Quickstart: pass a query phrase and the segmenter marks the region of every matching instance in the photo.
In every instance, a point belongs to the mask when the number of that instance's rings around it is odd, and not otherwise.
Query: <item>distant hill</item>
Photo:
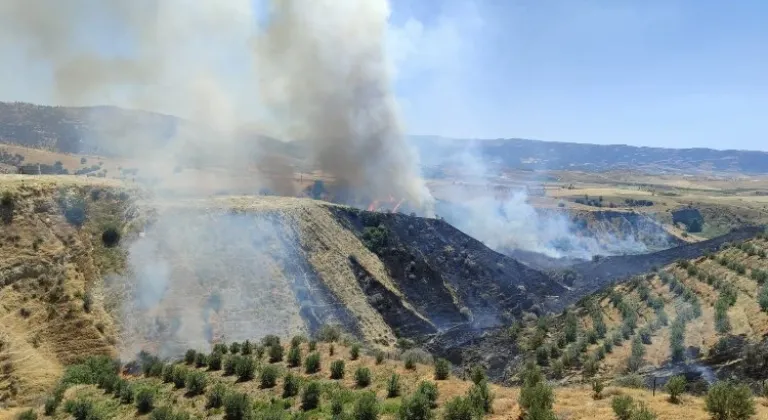
[[[411,136],[411,140],[420,152],[422,163],[429,166],[449,165],[457,162],[456,156],[465,151],[470,151],[484,161],[499,166],[518,169],[573,170],[586,171],[631,170],[657,173],[737,172],[748,174],[761,174],[768,173],[768,152],[729,150],[718,150],[702,148],[684,149],[675,149],[618,145],[601,145],[555,142],[521,139],[474,140],[466,139],[453,139],[430,136]]]
[[[475,140],[443,138],[434,136],[410,136],[409,140],[419,150],[423,166],[437,168],[461,164],[457,156],[468,149],[474,152],[487,164],[516,169],[576,170],[583,171],[631,170],[656,173],[735,172],[749,174],[768,174],[768,152],[706,149],[676,149],[641,147],[622,145],[597,145],[518,139]],[[203,125],[169,115],[107,106],[87,107],[54,107],[15,102],[0,102],[0,142],[67,153],[128,157],[140,150],[162,146],[181,134],[188,137],[221,136]],[[301,159],[306,156],[306,150],[300,144],[280,141],[248,131],[235,134],[266,152]],[[428,172],[438,178],[440,170]]]

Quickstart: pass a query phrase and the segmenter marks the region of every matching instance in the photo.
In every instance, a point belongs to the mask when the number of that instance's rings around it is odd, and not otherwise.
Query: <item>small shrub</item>
[[[241,356],[239,356],[234,354],[224,359],[224,363],[223,367],[225,376],[230,376],[235,374],[237,365],[239,360]]]
[[[173,371],[172,377],[174,385],[178,389],[184,388],[186,384],[186,380],[188,373],[188,369],[181,365],[175,365]]]
[[[343,418],[344,408],[344,402],[341,397],[341,393],[337,392],[332,395],[331,402],[331,406],[330,410],[333,417],[335,419]]]
[[[329,346],[329,354],[330,356],[334,356],[335,352],[335,348],[334,344],[331,343]]]
[[[611,406],[618,420],[630,420],[632,416],[634,409],[634,402],[631,396],[624,395],[620,395],[614,397],[611,402]]]
[[[307,356],[305,363],[305,373],[309,374],[313,374],[319,372],[321,368],[320,353],[314,352]]]
[[[415,370],[416,368],[416,362],[414,357],[405,357],[404,365],[405,369],[411,370]]]
[[[195,363],[195,361],[197,353],[194,349],[190,349],[186,351],[185,355],[184,360],[186,364],[191,365]]]
[[[222,353],[214,351],[207,358],[208,366],[209,370],[213,371],[217,371],[221,370],[223,357]]]
[[[148,387],[143,387],[138,390],[135,399],[135,403],[138,413],[145,414],[150,412],[154,409],[154,405],[155,389]]]
[[[38,416],[36,412],[32,409],[28,409],[18,414],[16,417],[17,420],[37,420]]]
[[[270,363],[274,363],[281,362],[283,359],[283,350],[282,346],[279,345],[269,346],[269,361]]]
[[[375,392],[366,392],[361,396],[359,397],[355,404],[353,411],[353,418],[356,420],[376,420],[379,415],[379,405]]]
[[[224,405],[224,401],[227,393],[227,389],[225,385],[221,383],[218,383],[212,387],[207,395],[206,408],[218,408]]]
[[[376,351],[375,356],[375,361],[376,365],[381,365],[379,364],[383,363],[385,355],[384,352],[379,350],[380,351]]]
[[[618,377],[613,381],[617,386],[629,388],[634,388],[639,389],[645,387],[645,382],[642,376],[638,374],[634,373]]]
[[[54,397],[49,397],[45,400],[43,412],[45,416],[52,416],[55,412],[60,402],[61,401]]]
[[[92,401],[82,398],[75,400],[70,400],[65,403],[64,408],[65,412],[72,415],[75,420],[98,420],[103,419],[101,415],[96,409]]]
[[[534,364],[528,364],[523,374],[523,384],[518,401],[523,412],[529,418],[538,419],[553,418],[554,414],[552,410],[554,399],[552,388],[546,384],[539,368]]]
[[[447,360],[443,359],[438,359],[435,361],[434,372],[434,376],[435,380],[445,380],[449,377],[450,373],[450,364]]]
[[[670,394],[670,402],[678,404],[680,401],[679,397],[685,390],[686,384],[686,380],[684,376],[674,376],[666,383],[665,387],[666,391]]]
[[[278,375],[279,377],[279,372],[277,367],[273,365],[266,365],[262,370],[260,376],[260,384],[261,388],[266,389],[272,388],[276,386]]]
[[[235,368],[235,372],[240,382],[246,382],[251,380],[255,378],[255,370],[256,364],[254,360],[250,357],[240,357],[237,362]]]
[[[317,343],[315,340],[311,340],[308,344],[308,348],[309,352],[313,352],[316,351],[317,347]]]
[[[416,393],[422,394],[426,396],[432,408],[436,408],[437,406],[436,404],[439,394],[437,386],[435,383],[427,381],[422,381],[417,388]]]
[[[303,394],[302,392],[302,410],[306,411],[314,409],[318,407],[320,402],[321,388],[319,382],[312,381],[306,384]]]
[[[191,371],[187,376],[186,381],[186,385],[187,391],[190,396],[202,395],[205,391],[207,384],[207,376],[203,372],[197,371]]]
[[[400,387],[399,374],[393,373],[387,382],[387,398],[394,398],[400,396]]]
[[[358,387],[363,388],[367,387],[371,382],[371,372],[369,368],[365,367],[361,367],[356,370],[355,375],[355,380]]]
[[[455,397],[446,403],[444,410],[443,417],[444,420],[474,420],[476,417],[474,407],[468,398]]]
[[[287,363],[289,367],[299,367],[301,364],[301,351],[300,347],[296,346],[295,347],[291,347],[288,353],[287,359]]]
[[[120,389],[119,399],[122,404],[132,404],[134,401],[134,389],[132,385],[126,382]]]
[[[241,347],[240,343],[236,342],[234,342],[230,344],[230,353],[235,354],[236,354],[240,353]]]
[[[163,366],[163,370],[161,375],[163,383],[173,383],[173,373],[175,366],[176,365],[171,364],[167,364]]]
[[[360,352],[360,348],[359,344],[353,344],[350,350],[350,359],[353,360],[357,360],[359,357]]]
[[[336,360],[331,363],[330,368],[331,374],[329,378],[338,380],[339,379],[343,379],[345,371],[345,362],[342,360]]]
[[[482,382],[487,380],[487,377],[486,372],[484,368],[480,366],[474,366],[471,371],[471,374],[470,374],[472,382],[477,385],[478,384]]]
[[[172,408],[168,406],[164,406],[153,410],[150,416],[150,420],[187,420],[191,417],[187,413],[179,412],[175,412]]]
[[[298,377],[293,375],[292,373],[288,373],[285,377],[283,387],[283,395],[282,393],[283,398],[287,398],[296,396],[298,394],[300,386],[300,382]]]
[[[338,342],[341,338],[341,329],[338,325],[334,325],[324,324],[320,329],[317,334],[317,339],[324,342]]]
[[[298,347],[305,341],[306,341],[305,337],[300,335],[295,335],[291,340],[291,347]]]
[[[404,399],[400,407],[398,415],[398,420],[429,420],[433,418],[433,415],[431,411],[431,403],[426,395],[417,392],[409,398]]]
[[[199,368],[206,367],[207,365],[207,358],[205,354],[203,353],[197,353],[195,357],[195,366]]]
[[[227,345],[223,343],[218,343],[213,346],[212,352],[219,353],[223,355],[227,354],[229,350]]]
[[[248,340],[246,340],[243,344],[241,350],[241,354],[244,355],[250,355],[253,353],[254,347],[252,343]]]
[[[706,397],[706,410],[712,414],[713,418],[720,420],[744,420],[749,418],[755,414],[755,405],[752,393],[748,386],[744,385],[738,385],[731,382],[717,382],[710,388]]]
[[[602,392],[604,389],[604,385],[601,381],[597,380],[596,380],[592,382],[593,399],[598,400],[602,398]]]
[[[253,405],[251,399],[247,394],[236,392],[231,392],[226,394],[224,404],[225,418],[228,420],[247,420],[252,418]]]
[[[484,381],[479,384],[474,384],[470,389],[468,393],[468,399],[477,412],[484,414],[490,414],[492,411],[492,406],[494,398],[494,394],[490,390],[487,381]],[[531,412],[535,412],[535,410]]]
[[[264,337],[263,336],[261,343],[264,346],[268,347],[281,346],[281,342],[279,337],[275,335],[268,335]]]

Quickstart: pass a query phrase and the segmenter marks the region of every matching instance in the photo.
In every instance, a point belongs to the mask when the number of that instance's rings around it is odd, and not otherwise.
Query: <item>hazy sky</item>
[[[408,133],[479,138],[519,137],[545,140],[658,146],[732,148],[768,150],[768,0],[644,0],[393,0],[387,45],[396,69],[396,90]],[[50,103],[50,81],[43,64],[21,64],[22,47],[0,43],[5,65],[0,66],[0,100],[21,100]],[[198,34],[186,57],[228,57],[217,66],[232,74],[228,81],[237,90],[245,91],[251,104],[256,96],[245,87],[254,77],[245,57],[238,65],[239,49],[228,56],[222,47],[206,44],[208,32]],[[103,50],[116,40],[100,33],[84,38]],[[221,0],[242,6],[250,0]],[[107,25],[96,25],[92,31],[104,31]],[[249,13],[258,21],[259,7]],[[251,0],[255,5],[265,0]]]
[[[768,1],[758,0],[721,1],[705,0],[593,1],[586,0],[502,1],[498,0],[456,1],[423,1],[393,0],[395,36],[421,45],[406,59],[398,86],[410,133],[482,138],[517,137],[564,141],[604,143],[628,143],[633,145],[759,149],[768,150]]]

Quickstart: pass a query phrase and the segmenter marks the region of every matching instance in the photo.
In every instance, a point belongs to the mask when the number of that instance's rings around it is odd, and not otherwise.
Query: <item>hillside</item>
[[[644,375],[638,380],[648,383],[655,377],[661,385],[670,375],[683,373],[703,387],[716,380],[735,377],[753,384],[758,392],[768,373],[766,339],[768,332],[768,277],[768,241],[764,234],[749,240],[723,244],[720,250],[692,260],[682,260],[585,298],[556,318],[525,319],[508,330],[519,347],[527,350],[555,379],[571,382],[593,377],[614,378],[636,373]]]
[[[411,136],[411,140],[420,152],[424,164],[436,167],[455,167],[460,160],[460,154],[469,149],[482,161],[492,166],[531,170],[537,169],[553,171],[559,170],[597,172],[614,170],[647,173],[651,174],[729,172],[752,174],[764,174],[768,172],[768,152],[731,150],[716,150],[703,148],[681,149],[642,147],[623,145],[597,145],[521,139],[498,139],[490,140],[454,139],[429,136]]]
[[[135,366],[135,371],[116,371],[110,361],[92,360],[85,364],[70,367],[55,391],[39,406],[0,412],[0,419],[30,411],[64,419],[69,413],[95,419],[131,419],[151,413],[152,418],[170,418],[283,419],[296,418],[329,419],[344,416],[361,419],[370,418],[479,418],[474,409],[484,413],[482,417],[490,419],[508,419],[521,417],[520,389],[490,385],[478,376],[477,384],[444,370],[446,377],[436,377],[437,370],[428,356],[414,352],[393,354],[373,353],[355,355],[355,345],[348,342],[308,342],[298,335],[289,343],[275,343],[276,337],[261,342],[227,343],[210,353],[188,352],[183,359],[163,361],[146,354]],[[610,420],[615,416],[611,406],[615,397],[627,396],[644,405],[661,420],[710,418],[702,397],[684,396],[681,404],[671,404],[666,394],[609,385],[595,398],[592,389],[581,386],[555,388],[553,412],[560,418]],[[768,415],[767,400],[760,398],[756,407],[759,419]],[[276,358],[274,349],[279,347],[284,357]]]
[[[474,150],[481,160],[493,166],[529,170],[534,169],[596,172],[613,170],[659,174],[670,173],[689,173],[732,172],[750,174],[768,174],[768,153],[756,151],[651,148],[620,145],[599,145],[516,139],[475,140],[442,138],[430,136],[410,136],[409,140],[419,150],[424,165],[430,167],[430,177],[442,178],[440,174],[458,164],[457,155],[466,150]],[[194,134],[190,141],[197,137],[222,135],[207,128],[176,117],[149,112],[108,107],[54,107],[20,103],[0,103],[0,143],[7,143],[65,153],[94,154],[110,157],[133,157],[137,151],[150,150],[166,145],[176,137]],[[281,142],[255,133],[243,132],[236,134],[247,142],[253,142],[261,152],[300,160],[307,155],[301,144]]]
[[[230,197],[161,201],[115,181],[70,177],[14,175],[2,178],[3,226],[0,250],[4,343],[0,354],[10,365],[0,377],[3,401],[26,401],[50,386],[64,365],[86,354],[108,354],[130,360],[143,349],[166,357],[180,354],[188,348],[207,349],[212,342],[257,338],[267,335],[316,334],[323,325],[337,324],[359,340],[375,347],[392,348],[402,338],[422,342],[435,334],[458,325],[470,330],[501,324],[538,305],[546,295],[559,294],[564,288],[548,277],[490,249],[442,221],[391,214],[365,212],[313,200],[281,197]]]

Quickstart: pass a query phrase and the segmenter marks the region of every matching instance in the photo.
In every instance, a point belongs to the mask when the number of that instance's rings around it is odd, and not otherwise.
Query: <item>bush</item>
[[[279,372],[277,367],[273,365],[266,365],[262,370],[260,376],[260,384],[261,388],[266,389],[272,388],[276,386],[278,375],[279,377]]]
[[[665,388],[670,395],[669,401],[673,403],[680,403],[679,397],[685,390],[686,384],[686,380],[684,376],[679,375],[673,377],[666,383]]]
[[[194,349],[190,349],[186,351],[185,355],[184,360],[186,364],[191,365],[195,363],[195,361],[197,353]]]
[[[235,354],[236,354],[240,353],[241,347],[240,343],[236,342],[234,342],[230,344],[230,353]]]
[[[483,414],[490,414],[492,411],[492,406],[494,398],[494,394],[490,390],[487,381],[484,381],[473,385],[468,392],[468,399],[477,412]],[[531,413],[537,412],[535,408]]]
[[[287,363],[289,367],[299,367],[301,364],[301,351],[300,347],[296,346],[295,347],[291,347],[288,353],[287,359]]]
[[[326,324],[321,327],[316,336],[317,339],[324,342],[336,342],[340,340],[341,336],[341,328],[337,325]]]
[[[342,360],[336,360],[331,363],[330,368],[331,372],[330,379],[343,379],[345,371],[345,362]]]
[[[212,387],[207,396],[206,408],[218,408],[224,405],[225,398],[227,394],[227,389],[225,385],[221,383],[218,383]]]
[[[390,377],[387,383],[387,398],[394,398],[400,396],[400,389],[399,374],[393,373]]]
[[[16,418],[18,420],[37,420],[38,416],[36,412],[32,409],[28,409],[28,410],[22,412],[17,415]]]
[[[632,415],[631,420],[656,420],[657,416],[641,401],[638,406],[634,409]]]
[[[334,419],[338,419],[343,418],[344,408],[344,402],[341,397],[341,392],[337,392],[332,395],[331,400],[331,407],[330,411]]]
[[[433,415],[431,411],[431,403],[426,395],[417,392],[409,398],[404,399],[400,407],[398,415],[398,420],[428,420],[433,418]]]
[[[375,392],[366,392],[361,396],[359,397],[355,404],[353,411],[353,418],[356,420],[376,420],[379,415],[379,404],[377,400]]]
[[[52,416],[55,412],[60,402],[60,400],[55,397],[49,397],[45,399],[44,407],[44,411],[43,411],[45,416]]]
[[[186,384],[186,380],[188,373],[188,369],[181,365],[175,365],[173,369],[172,377],[174,385],[178,389],[184,388]]]
[[[119,399],[122,404],[132,404],[134,401],[134,390],[133,386],[126,381],[120,388]]]
[[[444,420],[474,420],[476,417],[474,407],[468,398],[455,397],[446,403],[444,410],[443,417]]]
[[[205,354],[203,353],[197,353],[195,357],[195,366],[199,368],[206,367],[207,365],[207,358]]]
[[[314,381],[310,381],[305,387],[304,391],[302,395],[302,410],[306,411],[314,409],[318,407],[320,402],[321,387],[319,383]]]
[[[224,359],[224,375],[226,376],[235,375],[237,365],[241,356],[240,356],[234,354]]]
[[[353,344],[350,349],[350,359],[353,360],[357,360],[359,357],[360,352],[360,348],[359,344]]]
[[[207,385],[207,376],[203,372],[197,371],[191,371],[187,376],[186,381],[186,385],[187,391],[190,396],[194,396],[203,394]]]
[[[384,360],[385,355],[383,351],[377,351],[375,354],[375,363],[376,365],[380,365]]]
[[[213,346],[212,352],[219,353],[223,355],[228,353],[228,349],[229,350],[227,345],[223,343],[218,343]]]
[[[371,372],[369,368],[365,367],[361,367],[356,370],[355,375],[355,380],[358,387],[363,388],[367,387],[371,382]]]
[[[619,395],[621,396],[616,396],[612,399],[611,404],[613,410],[618,420],[630,420],[632,416],[634,409],[634,402],[631,396],[623,395]]]
[[[279,362],[283,360],[283,350],[282,346],[279,345],[269,346],[269,362],[271,363],[275,363]]]
[[[436,402],[439,394],[437,386],[435,383],[427,381],[422,381],[417,388],[416,393],[424,394],[427,398],[432,408],[437,408]]]
[[[279,336],[269,334],[262,338],[261,343],[264,346],[268,347],[281,346],[281,342]]]
[[[230,420],[246,420],[252,418],[253,405],[251,399],[247,394],[236,392],[231,392],[226,395],[224,402],[225,419]]]
[[[64,408],[65,412],[72,415],[75,420],[99,420],[103,418],[101,414],[96,409],[92,401],[82,398],[75,400],[70,400],[65,403]]]
[[[320,353],[315,352],[308,355],[305,361],[305,373],[309,374],[313,374],[319,372],[321,368]]]
[[[253,353],[254,347],[252,343],[248,340],[246,340],[243,344],[241,350],[241,354],[244,355],[250,355]]]
[[[593,399],[598,400],[602,398],[602,392],[604,389],[604,385],[601,381],[597,380],[596,380],[592,382]]]
[[[174,377],[173,375],[174,369],[176,365],[171,364],[167,364],[163,366],[163,370],[161,376],[163,382],[166,383],[173,383],[173,379]]]
[[[523,385],[520,392],[519,402],[522,412],[529,418],[540,418],[544,419],[549,418],[554,418],[552,407],[554,403],[554,395],[552,389],[543,381],[543,377],[539,368],[534,364],[528,364],[523,374]]]
[[[717,382],[710,388],[706,397],[706,410],[712,414],[713,418],[720,420],[738,420],[747,419],[755,414],[755,405],[751,390],[745,385],[739,385],[729,382]]]
[[[213,371],[217,371],[221,370],[222,366],[223,354],[214,350],[207,358],[208,360],[208,366],[209,370]]]
[[[292,373],[288,373],[285,377],[283,387],[283,395],[282,393],[283,398],[287,398],[297,396],[299,391],[300,385],[299,378],[293,375]]]
[[[138,390],[135,399],[135,403],[138,413],[145,414],[150,412],[154,409],[154,405],[155,389],[148,387],[143,387]]]
[[[238,381],[243,382],[249,381],[255,378],[255,372],[256,362],[250,357],[239,357],[235,366],[235,372],[238,378]]]
[[[630,374],[618,377],[614,381],[615,385],[622,387],[640,389],[645,387],[645,382],[642,376],[635,373]]]
[[[438,359],[435,361],[434,372],[434,376],[435,380],[444,380],[448,378],[450,374],[450,364],[447,360],[443,359]]]
[[[167,406],[163,406],[165,407],[160,407],[152,411],[150,418],[152,420],[187,420],[191,417],[187,413],[179,412],[174,412],[172,408]]]
[[[474,384],[479,384],[482,382],[487,380],[487,377],[485,369],[481,366],[474,366],[471,371],[471,379]]]

